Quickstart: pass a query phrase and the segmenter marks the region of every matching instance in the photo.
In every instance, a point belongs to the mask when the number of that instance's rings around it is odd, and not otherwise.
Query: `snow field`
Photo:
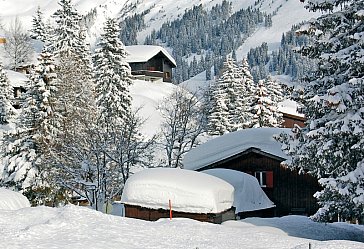
[[[0,188],[0,210],[15,210],[23,208],[30,207],[30,204],[27,198],[20,193],[9,190],[4,188]]]
[[[339,240],[348,238],[357,239],[364,231],[353,225],[343,224],[320,224],[312,222],[306,217],[293,216],[268,219],[252,218],[240,221],[229,221],[219,225],[199,222],[193,220],[180,218],[171,220],[163,219],[156,222],[151,222],[108,215],[83,207],[70,205],[60,208],[39,207],[22,209],[14,211],[6,211],[0,210],[0,248],[24,249],[31,248],[70,248],[75,249],[112,248],[135,249],[148,248],[159,249],[234,249],[238,248],[253,249],[267,248],[272,249],[299,249],[307,248],[310,242],[313,249],[364,249],[364,243],[352,241]],[[337,240],[327,240],[333,238]]]

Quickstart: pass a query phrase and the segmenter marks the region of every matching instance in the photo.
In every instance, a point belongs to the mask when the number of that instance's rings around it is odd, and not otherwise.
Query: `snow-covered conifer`
[[[59,53],[62,51],[73,51],[79,49],[83,46],[84,42],[83,37],[80,37],[81,32],[80,23],[81,17],[79,13],[75,9],[70,0],[60,0],[58,3],[61,7],[54,13],[53,18],[55,19],[56,25],[54,29],[53,37],[51,37],[52,41],[53,49],[57,55]]]
[[[280,98],[273,94],[273,92],[267,89],[268,83],[267,85],[268,80],[260,80],[256,89],[256,93],[252,105],[252,112],[254,115],[251,124],[252,127],[279,127],[282,122],[282,114],[278,112],[278,102],[272,99],[277,99],[281,100]]]
[[[125,60],[127,53],[123,44],[119,38],[119,27],[117,21],[114,19],[108,19],[105,24],[104,30],[94,56],[94,71],[96,82],[97,107],[101,108],[102,121],[119,125],[121,125],[130,111],[131,101],[131,97],[129,91],[129,87],[132,83],[131,78],[131,70],[129,65]]]
[[[40,9],[40,6],[38,6],[37,10],[34,16],[33,15],[31,34],[31,38],[36,39],[41,41],[45,41],[45,25],[43,19],[43,14]]]
[[[364,192],[363,184],[363,174],[358,173],[361,169],[364,156],[364,87],[364,45],[363,41],[364,17],[363,11],[364,7],[364,1],[344,0],[335,0],[325,1],[309,0],[307,6],[312,10],[331,11],[301,28],[301,32],[305,32],[314,38],[314,44],[303,48],[301,52],[319,61],[318,68],[314,75],[309,77],[305,90],[305,113],[307,120],[307,127],[303,129],[295,128],[292,135],[283,135],[279,138],[284,142],[283,149],[292,156],[292,160],[287,165],[308,171],[318,177],[324,189],[316,195],[322,207],[314,218],[325,221],[338,216],[344,219],[363,218],[363,202],[358,201]],[[333,8],[340,5],[340,8]]]
[[[218,80],[212,88],[211,97],[211,111],[209,117],[209,133],[214,134],[222,134],[244,128],[250,123],[251,118],[250,107],[252,99],[252,95],[254,92],[254,83],[251,75],[249,71],[249,67],[246,60],[243,60],[242,66],[238,67],[233,59],[229,55],[224,63],[222,74]]]
[[[9,82],[2,65],[0,63],[0,124],[10,123],[8,122],[14,117],[15,113],[14,107],[12,105],[11,100],[13,97],[12,91],[13,92],[12,88]]]
[[[37,184],[41,184],[38,180],[41,173],[41,166],[50,142],[52,141],[50,120],[52,113],[52,109],[49,102],[52,98],[52,81],[56,76],[53,74],[54,66],[51,55],[42,53],[39,58],[39,64],[32,75],[32,85],[25,94],[21,111],[17,123],[17,129],[9,132],[4,135],[4,157],[2,163],[4,168],[2,177],[3,185],[15,188],[20,191],[30,193]]]

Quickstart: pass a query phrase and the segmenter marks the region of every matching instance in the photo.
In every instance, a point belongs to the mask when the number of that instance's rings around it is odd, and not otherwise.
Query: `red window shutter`
[[[267,171],[266,174],[266,187],[269,188],[273,188],[273,171]]]

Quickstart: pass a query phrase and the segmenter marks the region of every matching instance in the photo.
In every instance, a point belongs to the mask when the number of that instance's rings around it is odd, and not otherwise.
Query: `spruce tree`
[[[83,37],[79,35],[82,34],[80,26],[80,22],[81,18],[80,14],[76,11],[71,2],[71,0],[60,0],[58,3],[60,7],[54,14],[53,17],[56,23],[53,36],[49,38],[52,40],[53,50],[55,53],[59,53],[62,51],[66,51],[71,52],[79,49],[83,46],[84,42]]]
[[[259,81],[257,86],[255,95],[254,100],[252,104],[252,112],[254,115],[251,123],[251,127],[280,127],[283,120],[282,115],[278,110],[278,102],[282,101],[282,93],[277,86],[275,90],[276,85],[271,78],[267,78],[269,79]]]
[[[13,90],[10,84],[3,68],[2,64],[0,64],[0,124],[5,124],[9,123],[14,116],[16,112],[13,106],[12,105],[11,100],[13,97]]]
[[[50,142],[52,141],[52,129],[50,124],[50,120],[52,115],[52,109],[50,103],[53,96],[52,80],[55,78],[53,61],[51,55],[46,53],[42,53],[39,58],[39,64],[31,75],[32,85],[25,94],[22,107],[21,112],[17,120],[17,129],[9,132],[4,135],[4,157],[2,162],[4,167],[3,174],[3,185],[14,188],[27,194],[33,195],[36,188],[43,187],[45,183],[40,179],[40,175],[47,173],[41,171],[43,160]],[[37,200],[42,203],[46,200]],[[43,196],[45,199],[50,197]]]
[[[102,119],[108,123],[113,123],[119,125],[123,124],[124,120],[130,111],[131,101],[131,97],[129,91],[129,87],[132,83],[131,78],[131,70],[129,65],[125,60],[127,53],[124,46],[119,38],[119,27],[117,21],[114,19],[108,19],[105,24],[104,30],[94,56],[94,63],[96,83],[97,104],[101,111]]]
[[[309,0],[306,7],[314,11],[328,11],[325,14],[301,28],[301,32],[305,32],[314,38],[314,45],[302,47],[302,53],[319,61],[318,69],[313,76],[309,76],[305,88],[304,102],[307,121],[307,127],[300,129],[296,127],[291,135],[281,135],[280,139],[284,144],[283,149],[293,158],[288,162],[288,166],[301,169],[315,175],[323,186],[323,190],[315,195],[322,207],[317,213],[315,219],[323,221],[331,220],[339,215],[342,219],[363,218],[364,202],[364,192],[362,168],[364,156],[364,98],[364,50],[362,33],[364,29],[363,13],[364,1],[344,0],[319,1],[315,0]]]
[[[225,62],[222,70],[222,74],[217,81],[212,87],[211,96],[211,109],[209,117],[209,133],[219,135],[241,129],[246,128],[250,122],[251,118],[251,114],[249,111],[253,92],[254,94],[254,84],[246,60],[244,60],[242,66],[238,67],[233,59],[229,55]]]
[[[41,41],[45,41],[46,37],[45,36],[45,25],[43,19],[43,14],[40,9],[40,6],[38,6],[37,10],[34,16],[33,15],[31,34],[31,38],[36,39]]]

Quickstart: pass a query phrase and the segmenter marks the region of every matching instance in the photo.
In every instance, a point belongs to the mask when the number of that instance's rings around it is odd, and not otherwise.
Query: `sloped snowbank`
[[[235,213],[252,211],[270,208],[275,207],[274,203],[269,199],[260,186],[256,178],[248,174],[234,170],[226,169],[211,169],[203,171],[202,172],[222,179],[231,184],[234,188],[234,201],[233,206],[236,207]]]
[[[103,214],[87,208],[70,205],[62,208],[35,207],[11,211],[0,210],[0,248],[27,249],[37,248],[42,249],[55,248],[90,249],[109,248],[138,249],[142,248],[147,249],[165,248],[172,249],[234,249],[238,248],[251,249],[263,248],[272,249],[307,249],[310,242],[313,249],[364,249],[364,243],[349,241],[361,236],[363,242],[363,230],[359,230],[358,226],[346,224],[321,224],[312,222],[306,217],[289,216],[280,218],[268,219],[257,218],[238,221],[229,221],[219,225],[200,222],[188,219],[176,218],[171,221],[167,219],[162,219],[156,222],[152,222]]]
[[[0,188],[0,210],[15,210],[23,208],[30,207],[30,204],[27,198],[20,193],[3,188]]]
[[[232,207],[234,188],[228,183],[216,177],[198,172],[180,169],[170,168],[155,168],[153,169],[147,169],[139,172],[130,177],[127,181],[123,192],[121,202],[127,204],[141,206],[156,209],[162,208],[169,210],[169,201],[171,199],[173,210],[190,213],[218,213],[226,210]]]

